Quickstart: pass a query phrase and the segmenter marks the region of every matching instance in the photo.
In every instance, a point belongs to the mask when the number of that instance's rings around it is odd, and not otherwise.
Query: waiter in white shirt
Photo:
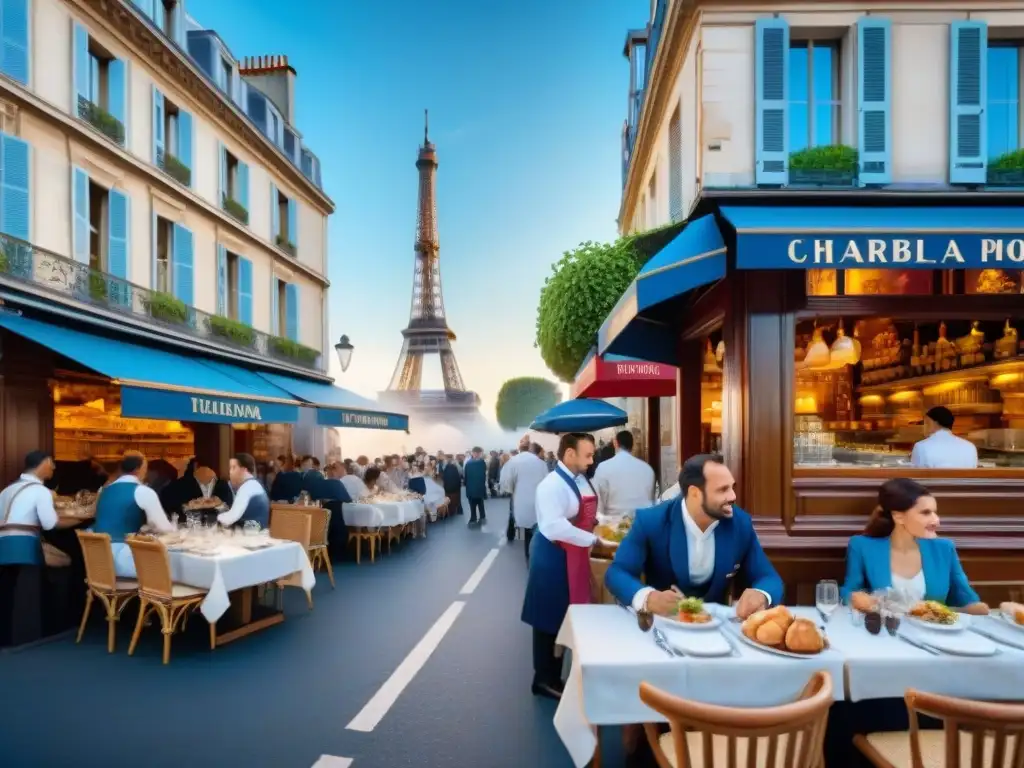
[[[508,461],[501,470],[500,485],[503,490],[511,494],[511,513],[514,517],[514,526],[524,529],[524,549],[527,563],[530,559],[530,548],[534,528],[537,524],[536,501],[536,493],[540,484],[549,474],[546,462],[538,456],[534,448],[540,448],[535,444],[531,447],[527,439],[525,447],[520,442],[520,452]]]
[[[947,407],[937,406],[925,412],[924,425],[927,437],[915,444],[912,450],[911,463],[914,467],[953,469],[977,469],[978,461],[977,449],[974,444],[953,434],[954,415]]]
[[[256,466],[254,457],[247,453],[238,453],[229,460],[229,478],[235,489],[234,500],[230,509],[218,515],[218,520],[222,526],[230,526],[251,521],[258,522],[261,528],[269,528],[271,506],[268,494],[255,476]]]
[[[533,628],[534,695],[560,698],[562,688],[560,660],[555,656],[556,637],[570,604],[591,603],[589,550],[597,538],[592,532],[597,520],[597,495],[584,474],[592,463],[595,446],[592,434],[570,433],[562,436],[558,448],[559,461],[555,469],[538,485],[535,498],[536,530],[532,540],[529,572],[521,618]]]
[[[357,502],[361,499],[370,495],[370,491],[362,478],[354,474],[346,474],[340,478],[341,482],[347,491],[353,502]]]
[[[637,509],[653,506],[655,489],[655,474],[652,468],[644,461],[632,455],[634,442],[632,433],[623,429],[614,436],[615,456],[599,463],[595,471],[593,481],[599,497],[599,514],[619,517],[628,516],[632,517]]]

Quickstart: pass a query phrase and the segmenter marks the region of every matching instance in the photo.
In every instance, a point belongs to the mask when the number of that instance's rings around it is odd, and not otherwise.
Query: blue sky
[[[456,355],[467,386],[482,395],[486,415],[493,420],[493,401],[502,381],[517,375],[550,375],[533,346],[538,293],[552,262],[581,241],[614,239],[621,185],[620,134],[626,106],[629,68],[621,53],[627,29],[645,24],[649,0],[289,0],[202,0],[188,9],[201,25],[218,31],[236,56],[285,53],[297,72],[296,124],[305,141],[321,159],[324,185],[339,209],[330,222],[331,335],[349,334],[356,348],[351,367],[338,383],[368,396],[387,386],[399,353],[410,306],[417,188],[415,161],[423,130],[423,108],[430,108],[431,136],[439,154],[438,193],[443,287],[449,323],[458,336]],[[440,386],[440,367],[435,363],[425,369],[425,386]]]

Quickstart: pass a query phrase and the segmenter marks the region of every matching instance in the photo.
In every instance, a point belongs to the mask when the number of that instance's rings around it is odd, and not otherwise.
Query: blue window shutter
[[[272,276],[271,283],[271,314],[270,331],[272,335],[280,335],[281,331],[280,329],[279,286],[279,278]]]
[[[275,245],[280,234],[280,225],[278,199],[278,191],[275,184],[271,183],[270,188],[270,209],[271,235],[270,240]]]
[[[249,169],[248,164],[238,161],[236,168],[236,190],[237,200],[248,212],[249,208]]]
[[[90,264],[90,230],[89,176],[82,168],[72,166],[73,230],[73,256],[76,261],[83,264]]]
[[[166,142],[166,137],[164,136],[165,126],[165,107],[163,94],[154,86],[152,90],[153,98],[153,163],[159,167],[163,167]]]
[[[253,274],[251,261],[245,258],[239,257],[238,262],[238,320],[250,326],[253,324]]]
[[[125,141],[127,141],[128,118],[127,101],[127,89],[128,85],[127,66],[125,61],[118,59],[111,59],[108,64],[108,112],[121,123],[124,128]]]
[[[219,165],[219,172],[218,176],[219,182],[219,194],[221,206],[226,198],[228,189],[227,178],[228,172],[226,148],[222,143],[218,141]]]
[[[987,102],[987,28],[986,22],[960,21],[951,24],[950,79],[950,131],[949,135],[950,157],[950,183],[955,184],[984,184],[987,179],[987,114],[985,109]]]
[[[2,53],[0,57],[0,67],[5,75],[24,85],[28,85],[29,73],[29,0],[2,0],[0,11],[2,15]]]
[[[26,241],[31,241],[31,197],[30,193],[31,175],[31,148],[27,142],[11,136],[3,135],[0,153],[0,231],[7,235]]]
[[[79,100],[84,99],[90,102],[90,74],[88,45],[89,41],[88,31],[81,25],[74,22],[73,29],[73,85],[71,110],[73,115],[80,115]]]
[[[171,22],[172,28],[172,37],[175,43],[184,48],[187,43],[187,32],[185,22],[185,0],[179,0],[173,5]]]
[[[297,209],[297,204],[295,200],[289,198],[287,207],[288,223],[288,233],[290,242],[297,250],[298,246],[298,232]]]
[[[783,18],[758,18],[755,27],[755,89],[756,134],[755,155],[755,183],[768,185],[783,185],[788,183],[789,137],[788,91],[789,85],[789,25]]]
[[[190,307],[194,304],[194,249],[193,234],[191,230],[179,224],[174,224],[172,250],[174,295]]]
[[[229,317],[229,291],[228,278],[227,255],[225,247],[217,244],[217,303],[216,314],[223,317]]]
[[[157,213],[154,210],[151,216],[151,268],[150,285],[151,289],[156,290],[158,286],[157,275],[158,232],[159,230]]]
[[[860,165],[859,179],[862,184],[886,184],[892,182],[891,77],[891,22],[887,19],[872,16],[861,18],[858,22],[858,106],[859,114],[858,147]]]
[[[179,108],[177,124],[177,129],[178,133],[177,140],[178,160],[192,171],[193,167],[193,119],[190,113]],[[195,175],[194,174],[190,178],[190,183]]]
[[[129,197],[123,192],[116,189],[110,189],[108,196],[108,258],[107,271],[113,276],[124,279],[128,279],[129,239]]]
[[[286,286],[286,337],[294,341],[298,341],[299,335],[299,306],[298,285],[289,282]]]

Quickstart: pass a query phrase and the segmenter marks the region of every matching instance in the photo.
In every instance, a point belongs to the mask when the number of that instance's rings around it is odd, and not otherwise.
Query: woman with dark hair
[[[914,601],[934,600],[972,614],[985,615],[989,609],[970,586],[952,541],[938,538],[939,520],[936,501],[927,488],[910,478],[897,478],[882,483],[878,493],[878,503],[862,535],[852,536],[847,555],[847,569],[844,591],[855,609],[866,612],[875,606],[870,592],[893,587]]]

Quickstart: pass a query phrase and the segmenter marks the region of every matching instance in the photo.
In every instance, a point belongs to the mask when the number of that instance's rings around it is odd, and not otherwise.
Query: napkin
[[[722,635],[718,629],[710,630],[675,629],[664,632],[669,645],[686,655],[706,657],[714,657],[727,656],[732,653],[732,647]]]
[[[899,633],[911,639],[925,644],[935,649],[952,655],[971,656],[990,656],[995,654],[998,649],[992,641],[975,633],[966,630],[957,632],[952,632],[926,629],[901,623]]]

